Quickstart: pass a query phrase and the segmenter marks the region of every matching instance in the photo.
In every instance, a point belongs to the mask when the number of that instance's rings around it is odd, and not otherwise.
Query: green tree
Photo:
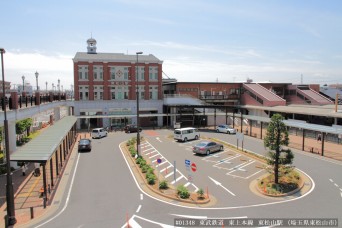
[[[268,158],[268,164],[274,167],[273,168],[275,179],[274,181],[277,185],[279,182],[279,169],[281,165],[293,164],[292,163],[294,156],[290,149],[284,150],[281,146],[288,146],[289,142],[288,131],[283,121],[285,119],[279,114],[274,114],[271,119],[271,122],[269,123],[266,135],[264,139],[264,146],[271,150],[268,153]]]
[[[30,118],[26,118],[28,119],[21,120],[16,122],[16,134],[20,135],[24,134],[25,130],[27,133],[28,136],[29,134],[29,130],[33,123],[32,119]]]

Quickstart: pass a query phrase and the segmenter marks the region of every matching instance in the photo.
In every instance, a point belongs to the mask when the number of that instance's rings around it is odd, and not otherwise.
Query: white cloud
[[[45,82],[48,82],[48,89],[52,83],[57,84],[58,79],[62,80],[61,81],[61,85],[65,88],[69,89],[71,84],[73,84],[73,66],[72,57],[58,54],[54,55],[46,55],[37,52],[33,53],[22,53],[19,49],[14,51],[7,51],[4,56],[5,80],[9,81],[13,84],[22,84],[22,76],[25,75],[25,82],[27,82],[34,86],[35,86],[36,82],[35,76],[35,72],[38,71],[39,75],[38,81],[40,88],[45,88]]]

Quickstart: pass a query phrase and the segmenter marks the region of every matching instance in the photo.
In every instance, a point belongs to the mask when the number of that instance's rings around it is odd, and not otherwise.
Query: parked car
[[[218,125],[216,129],[217,132],[222,132],[228,134],[236,134],[236,129],[233,128],[228,125]]]
[[[131,125],[126,125],[124,129],[124,130],[126,133],[130,133],[137,132],[138,129],[137,125],[135,125],[129,124]],[[143,131],[142,130],[141,126],[139,129],[139,132]]]
[[[81,139],[80,141],[79,139],[78,150],[79,151],[91,151],[92,148],[91,141],[90,139]]]
[[[193,147],[193,152],[197,154],[205,154],[209,155],[210,153],[224,150],[224,149],[223,145],[212,141],[203,141]]]
[[[106,137],[108,133],[104,128],[97,128],[93,129],[91,134],[92,138],[99,138]]]

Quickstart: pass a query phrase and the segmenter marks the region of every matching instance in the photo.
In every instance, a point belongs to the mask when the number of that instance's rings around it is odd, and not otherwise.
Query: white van
[[[93,129],[91,134],[92,138],[99,138],[106,137],[108,133],[104,128],[97,128]]]
[[[196,140],[199,139],[200,135],[198,129],[190,127],[186,128],[182,128],[176,129],[174,131],[174,139],[179,141],[183,141],[185,142],[189,140],[196,139]]]

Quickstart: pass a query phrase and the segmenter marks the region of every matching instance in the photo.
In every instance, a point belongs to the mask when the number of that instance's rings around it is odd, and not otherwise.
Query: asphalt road
[[[174,218],[213,218],[217,219],[232,218],[337,218],[342,222],[342,171],[342,163],[310,154],[295,151],[294,165],[308,175],[313,180],[307,182],[305,186],[306,191],[300,192],[292,196],[280,198],[270,198],[262,196],[250,190],[250,183],[264,172],[258,168],[258,162],[235,153],[227,148],[223,151],[206,156],[195,156],[191,151],[191,145],[199,142],[178,143],[168,137],[173,132],[168,130],[159,130],[153,135],[144,130],[142,134],[148,141],[142,145],[142,152],[153,161],[159,158],[163,161],[156,169],[162,172],[170,183],[177,180],[173,185],[184,184],[194,190],[198,188],[208,189],[210,194],[215,196],[217,203],[209,208],[184,206],[176,202],[167,203],[142,192],[131,173],[130,168],[126,162],[118,145],[134,135],[120,132],[111,133],[105,138],[93,140],[93,150],[88,153],[79,153],[68,182],[67,189],[71,189],[69,197],[66,190],[62,202],[54,202],[60,205],[59,210],[53,215],[44,218],[34,227],[126,227],[128,222],[131,227],[174,227]],[[261,140],[245,137],[244,148],[262,154],[266,154]],[[236,137],[232,135],[219,134],[212,132],[201,132],[202,136],[217,138],[236,145]],[[189,171],[185,164],[185,160],[195,163],[197,168],[196,172]],[[176,176],[169,174],[176,170]]]

